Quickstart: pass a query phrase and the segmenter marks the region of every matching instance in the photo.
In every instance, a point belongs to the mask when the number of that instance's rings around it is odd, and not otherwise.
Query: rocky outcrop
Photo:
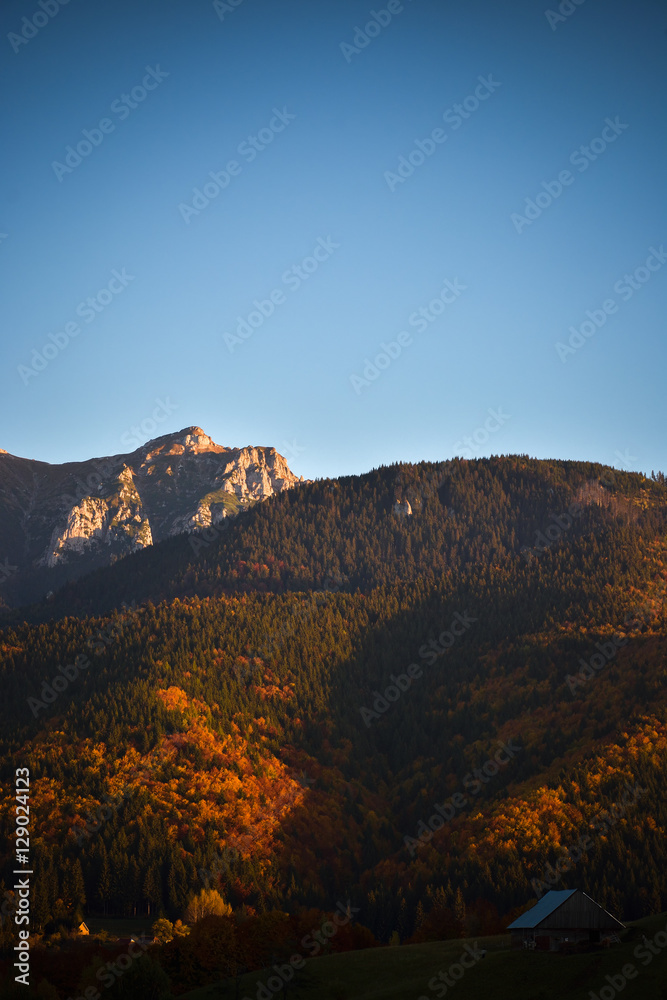
[[[171,536],[201,529],[235,516],[249,506],[297,485],[302,479],[292,473],[283,457],[273,448],[258,447],[228,448],[217,444],[197,426],[154,439],[130,454],[55,467],[0,453],[0,543],[23,572],[40,568],[77,567],[77,575],[88,567],[105,564]]]
[[[393,506],[394,513],[401,517],[405,518],[412,515],[412,507],[408,500],[396,499]]]
[[[225,451],[219,464],[214,483],[217,487],[199,499],[193,509],[175,519],[169,534],[188,532],[218,524],[227,517],[235,516],[244,506],[264,499],[291,487],[300,481],[290,470],[284,458],[273,449],[247,448],[237,451]]]
[[[54,567],[61,561],[66,561],[69,555],[82,555],[88,550],[107,546],[110,554],[126,554],[154,544],[149,520],[144,514],[140,497],[135,486],[132,470],[124,465],[115,483],[116,489],[108,496],[85,496],[69,513],[64,531],[56,524],[48,548],[38,564]]]

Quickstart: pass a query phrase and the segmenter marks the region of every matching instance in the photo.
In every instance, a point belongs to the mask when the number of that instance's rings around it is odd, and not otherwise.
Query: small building
[[[80,935],[89,935],[90,933],[89,929],[86,923],[83,921],[77,926],[77,933]]]
[[[568,890],[552,890],[546,893],[539,902],[509,925],[512,947],[553,951],[563,950],[584,943],[598,944],[619,941],[618,934],[625,926],[584,892],[578,889]]]

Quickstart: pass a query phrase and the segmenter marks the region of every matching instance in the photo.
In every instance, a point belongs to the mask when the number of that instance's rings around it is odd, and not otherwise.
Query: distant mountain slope
[[[48,626],[17,626],[0,632],[0,782],[0,827],[9,846],[14,798],[10,780],[16,767],[30,766],[36,860],[47,876],[39,882],[38,913],[52,913],[59,899],[77,899],[82,883],[89,908],[124,914],[164,906],[173,919],[207,871],[235,906],[290,908],[323,904],[343,892],[362,908],[360,918],[385,942],[393,932],[439,936],[489,926],[534,895],[533,881],[550,886],[555,862],[578,848],[565,873],[623,916],[636,916],[667,904],[664,838],[667,833],[666,542],[620,531],[563,545],[540,574],[522,559],[429,583],[422,579],[354,593],[246,593],[141,606],[106,619],[69,617]],[[591,826],[610,814],[607,833]],[[647,790],[627,799],[627,785]],[[509,748],[495,764],[500,740]],[[589,851],[576,846],[590,832]],[[0,861],[11,868],[9,848]]]
[[[35,598],[65,582],[172,536],[219,523],[245,507],[294,486],[300,480],[290,472],[286,462],[273,448],[226,448],[216,444],[197,426],[157,438],[129,454],[55,466],[0,453],[0,553],[9,569],[1,595],[19,602]]]
[[[40,919],[80,907],[120,914],[165,912],[175,919],[189,895],[209,880],[238,908],[291,910],[350,897],[379,939],[440,937],[489,929],[544,888],[579,884],[623,918],[667,908],[667,686],[667,491],[663,479],[622,474],[586,463],[541,462],[517,457],[381,468],[363,476],[307,484],[271,497],[239,518],[144,549],[64,587],[49,603],[14,614],[0,633],[0,830],[11,845],[14,769],[30,766],[36,864],[42,872],[34,905]],[[0,877],[10,878],[11,853],[0,856]]]
[[[284,491],[252,509],[243,517],[188,537],[174,538],[64,588],[43,613],[48,616],[106,611],[119,604],[191,596],[210,596],[241,591],[272,591],[326,589],[367,590],[376,586],[422,578],[430,580],[505,564],[507,558],[531,565],[536,576],[547,575],[554,551],[615,530],[617,542],[624,532],[656,534],[667,522],[667,489],[662,482],[588,463],[540,461],[517,455],[504,458],[383,467],[364,475],[304,484],[297,490]]]

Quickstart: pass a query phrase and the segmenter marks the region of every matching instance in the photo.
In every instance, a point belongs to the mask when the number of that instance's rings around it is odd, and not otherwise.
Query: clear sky
[[[388,462],[521,452],[539,457],[589,459],[646,472],[667,468],[666,395],[667,204],[665,200],[667,9],[659,0],[586,0],[547,7],[547,1],[351,0],[68,0],[4,0],[0,12],[0,64],[5,150],[1,165],[0,250],[2,346],[0,446],[17,455],[57,462],[127,451],[143,440],[196,423],[226,446],[274,445],[305,478],[361,472]]]

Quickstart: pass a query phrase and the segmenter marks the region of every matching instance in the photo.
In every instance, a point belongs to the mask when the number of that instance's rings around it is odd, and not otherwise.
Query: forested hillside
[[[193,535],[171,539],[61,589],[50,604],[29,614],[51,618],[78,613],[105,612],[121,604],[227,593],[325,589],[363,590],[409,580],[432,584],[453,573],[468,571],[475,565],[498,566],[541,545],[548,547],[627,528],[654,536],[664,528],[666,489],[661,473],[654,480],[588,463],[536,461],[520,455],[493,459],[384,467],[363,476],[317,481],[271,497],[238,517]],[[539,583],[545,574],[543,565],[536,571]]]
[[[177,916],[201,884],[215,884],[236,910],[331,908],[348,896],[378,939],[423,939],[498,930],[507,917],[546,889],[578,885],[627,919],[667,908],[667,785],[667,615],[667,492],[662,475],[650,479],[583,464],[511,458],[384,468],[363,476],[296,486],[206,534],[170,540],[68,586],[48,603],[7,619],[1,638],[2,843],[10,844],[13,769],[30,766],[38,916],[44,922],[78,912]]]

